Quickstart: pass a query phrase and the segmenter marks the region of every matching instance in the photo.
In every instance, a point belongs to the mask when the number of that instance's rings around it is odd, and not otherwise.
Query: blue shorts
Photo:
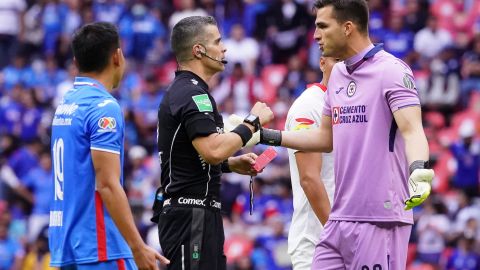
[[[89,263],[83,264],[75,264],[61,267],[60,270],[138,270],[138,269],[133,259],[116,259],[118,260],[113,260],[102,262]]]

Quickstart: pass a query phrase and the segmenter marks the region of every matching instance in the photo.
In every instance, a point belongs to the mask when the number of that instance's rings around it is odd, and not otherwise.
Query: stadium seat
[[[264,89],[262,100],[263,101],[269,104],[274,104],[277,97],[276,92],[277,94],[277,89],[284,80],[284,78],[288,72],[286,65],[270,65],[263,68],[261,75],[263,86],[263,91]]]
[[[480,116],[480,89],[479,91],[475,91],[471,94],[469,102],[468,109],[473,112],[477,117]]]
[[[424,115],[424,117],[426,124],[432,126],[437,129],[440,129],[445,127],[445,119],[444,115],[437,111],[429,111],[431,112],[426,112]]]
[[[432,184],[432,187],[435,192],[443,194],[449,191],[449,183],[450,179],[454,173],[452,163],[454,161],[452,155],[448,149],[444,149],[441,153],[438,158],[436,163],[433,168],[435,172],[435,177]]]

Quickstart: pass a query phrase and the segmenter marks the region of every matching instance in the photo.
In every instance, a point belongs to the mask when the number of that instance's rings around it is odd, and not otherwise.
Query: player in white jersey
[[[291,257],[293,270],[306,270],[311,268],[314,251],[329,215],[335,187],[333,169],[333,153],[304,152],[291,149],[288,149],[293,195],[293,204],[294,210],[288,238],[288,252]],[[321,57],[320,62],[320,68],[323,73],[322,82],[308,85],[306,90],[295,100],[288,113],[286,122],[285,130],[303,130],[320,127],[327,82],[333,66],[336,62],[333,58]]]

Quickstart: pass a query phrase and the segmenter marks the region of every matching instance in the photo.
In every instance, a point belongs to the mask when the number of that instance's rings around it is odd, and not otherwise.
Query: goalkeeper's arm
[[[434,175],[433,170],[429,169],[425,162],[429,160],[429,152],[427,139],[424,133],[421,118],[421,111],[420,106],[412,106],[400,109],[394,112],[394,117],[400,132],[405,142],[407,160],[409,164],[410,172],[410,176],[408,182],[409,190],[410,194],[409,198],[405,198],[405,209],[408,210],[419,205],[429,196],[431,189],[431,182]]]
[[[264,128],[260,129],[260,144],[279,146],[283,146],[289,148],[307,152],[331,152],[333,148],[332,122],[330,116],[323,115],[321,119],[320,127],[307,130],[295,131],[282,131]]]

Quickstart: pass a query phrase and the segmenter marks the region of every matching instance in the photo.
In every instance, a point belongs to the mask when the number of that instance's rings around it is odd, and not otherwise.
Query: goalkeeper
[[[318,129],[302,131],[283,131],[261,129],[260,140],[262,144],[279,145],[304,151],[334,152],[334,174],[336,190],[331,212],[313,258],[312,269],[332,270],[345,269],[405,269],[409,236],[413,222],[412,208],[422,203],[432,191],[430,186],[434,173],[428,167],[428,144],[422,127],[420,103],[411,70],[405,63],[384,51],[381,44],[373,45],[368,36],[368,8],[365,0],[316,0],[316,16],[314,37],[323,52],[323,56],[338,58],[344,61],[334,65],[328,84],[321,123]]]

